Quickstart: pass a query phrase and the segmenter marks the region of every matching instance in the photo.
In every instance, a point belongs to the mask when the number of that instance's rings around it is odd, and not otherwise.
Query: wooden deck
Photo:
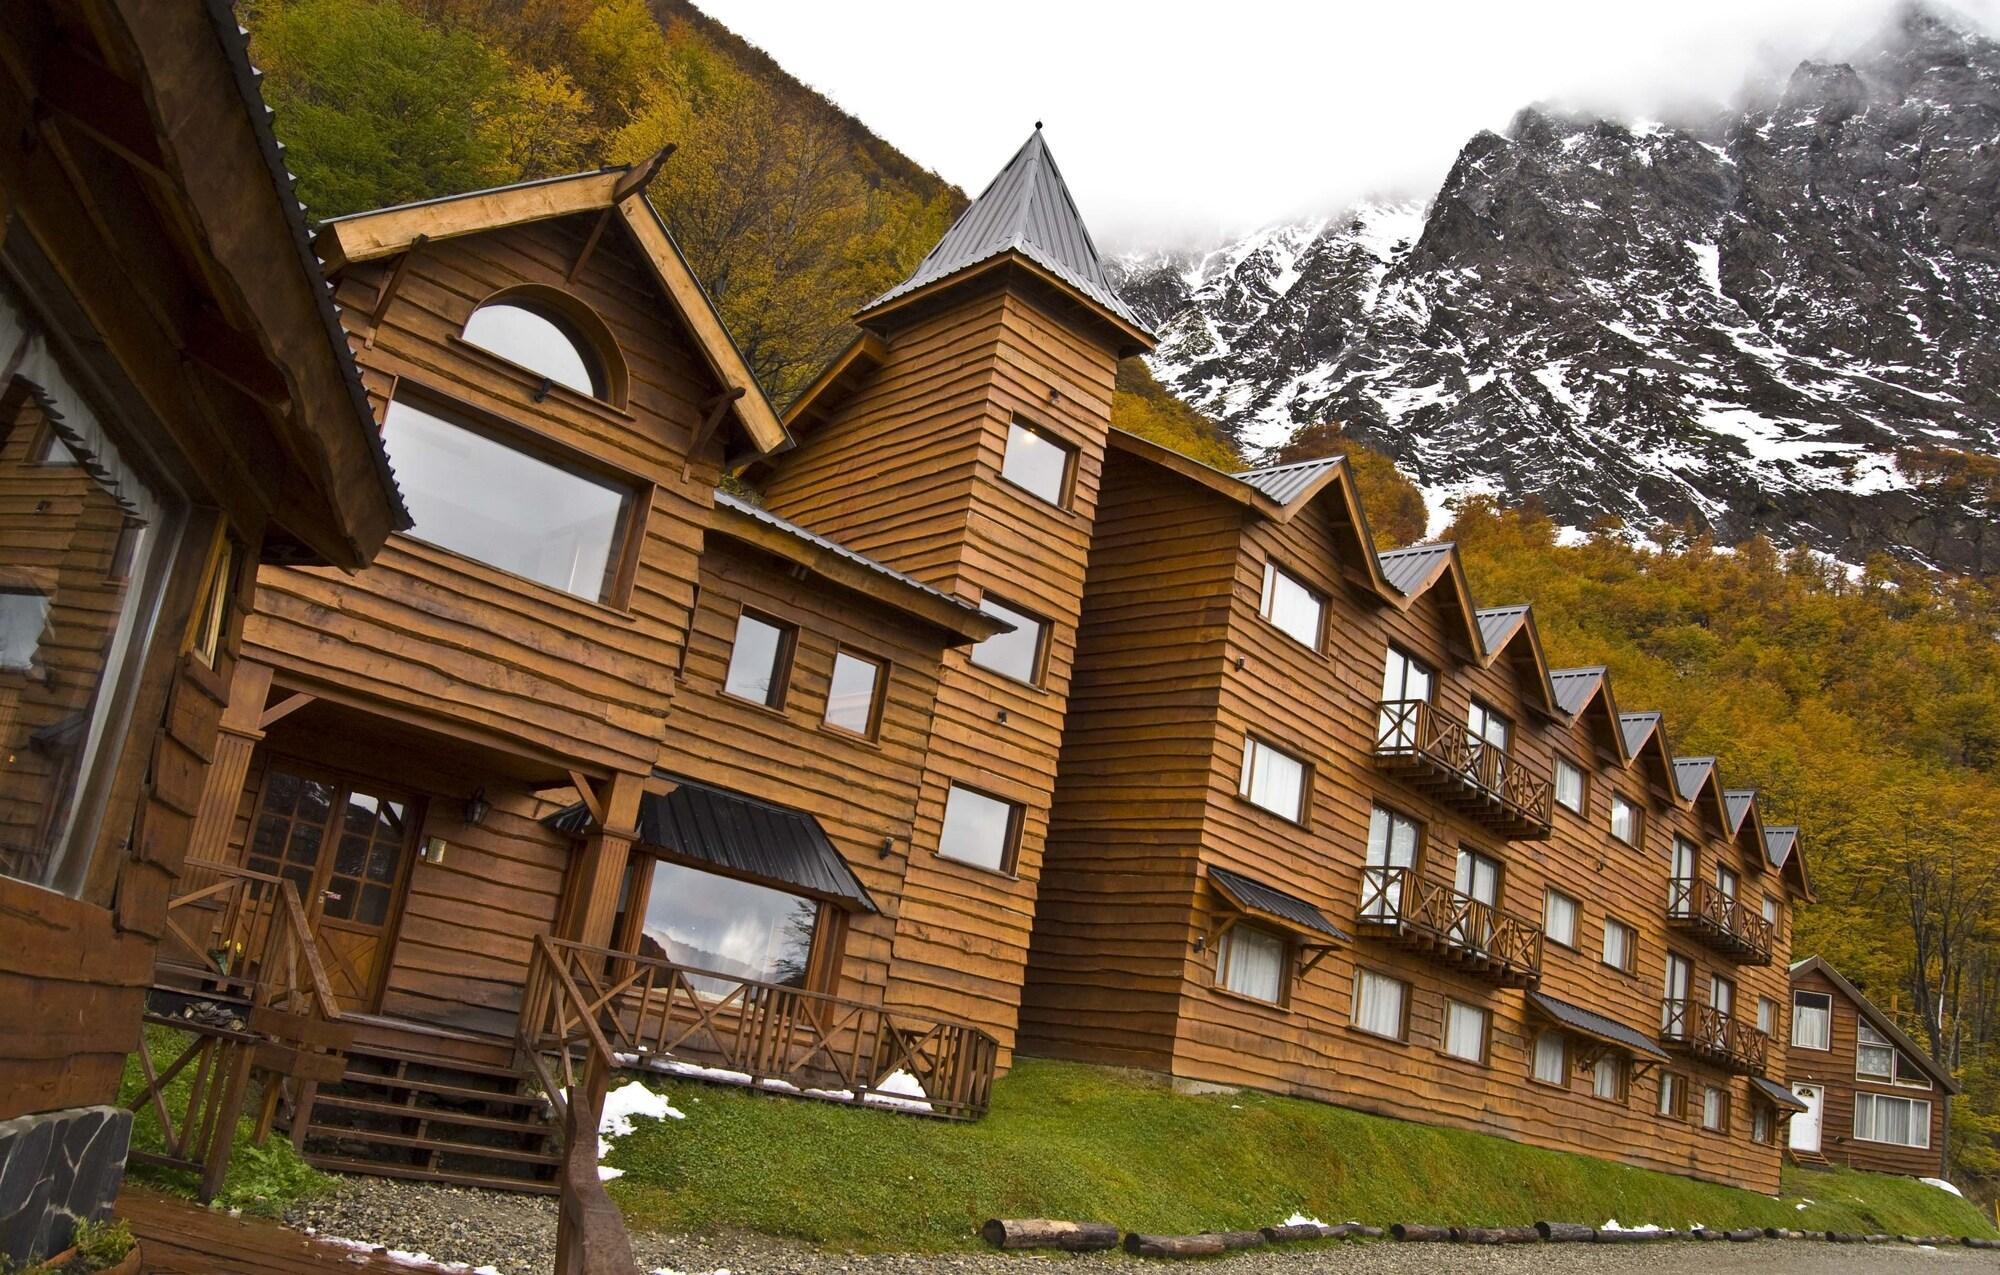
[[[442,1275],[449,1267],[392,1260],[386,1256],[317,1240],[271,1220],[232,1217],[185,1200],[130,1186],[117,1199],[116,1214],[129,1222],[141,1245],[143,1275],[311,1275],[316,1272],[343,1272],[349,1275]]]

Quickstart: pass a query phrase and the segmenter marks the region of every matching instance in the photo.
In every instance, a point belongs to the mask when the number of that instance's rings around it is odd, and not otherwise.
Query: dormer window
[[[1048,434],[1018,421],[1010,422],[1006,448],[1001,471],[1002,479],[1059,508],[1066,504],[1074,451]]]
[[[607,390],[600,360],[573,326],[551,309],[510,297],[483,305],[469,319],[463,331],[464,340],[557,384],[594,398],[605,398]]]

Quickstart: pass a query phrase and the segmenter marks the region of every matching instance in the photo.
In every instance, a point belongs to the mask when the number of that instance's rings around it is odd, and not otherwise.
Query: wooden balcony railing
[[[1760,1075],[1766,1072],[1770,1039],[1764,1032],[1743,1023],[1732,1014],[1692,999],[1667,998],[1663,1002],[1661,1041],[1667,1046],[1741,1074]]]
[[[1676,878],[1671,881],[1668,920],[1674,926],[1687,930],[1698,940],[1721,953],[1747,963],[1766,965],[1773,960],[1773,927],[1762,915],[1704,878]]]
[[[1436,882],[1423,879],[1413,867],[1366,867],[1364,871],[1358,921],[1363,928],[1387,935],[1403,946],[1497,984],[1518,987],[1534,987],[1541,979],[1543,933],[1541,927],[1507,914]]]
[[[1463,722],[1442,714],[1427,700],[1381,701],[1375,755],[1383,765],[1401,772],[1410,783],[1510,838],[1537,839],[1549,836],[1553,803],[1553,784],[1547,775],[1472,732]]]
[[[573,1050],[605,1053],[617,1067],[672,1072],[817,1099],[855,1103],[953,1119],[975,1119],[987,1108],[998,1052],[997,1042],[984,1031],[963,1023],[930,1019],[816,992],[686,967],[667,961],[545,937],[538,937],[524,997],[519,1043],[532,1058],[555,1058],[559,1069]],[[565,1083],[553,1073],[544,1082]]]

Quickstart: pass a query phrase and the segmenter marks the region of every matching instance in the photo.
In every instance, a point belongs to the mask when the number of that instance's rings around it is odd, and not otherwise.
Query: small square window
[[[1259,613],[1261,617],[1298,642],[1314,650],[1320,649],[1325,604],[1318,593],[1272,562],[1267,561]]]
[[[881,662],[842,648],[836,652],[823,719],[824,724],[835,729],[870,738],[874,737],[878,726],[885,667]]]
[[[1356,970],[1354,985],[1354,1001],[1351,1017],[1352,1024],[1361,1031],[1399,1041],[1404,1040],[1409,987],[1406,983],[1366,969]]]
[[[1585,775],[1582,769],[1565,758],[1557,757],[1555,765],[1555,798],[1558,804],[1571,812],[1580,814],[1584,811],[1586,798]]]
[[[1532,1059],[1532,1078],[1540,1083],[1566,1087],[1568,1079],[1567,1064],[1567,1040],[1560,1031],[1544,1030],[1535,1037]]]
[[[1303,823],[1307,768],[1303,761],[1268,744],[1253,736],[1246,736],[1238,793],[1254,804],[1296,823]]]
[[[1638,806],[1620,794],[1613,793],[1610,800],[1610,831],[1613,836],[1627,845],[1636,847],[1640,842],[1642,823],[1642,812]]]
[[[1488,1029],[1490,1016],[1485,1009],[1447,998],[1445,1005],[1443,1051],[1452,1057],[1483,1064],[1486,1060]]]
[[[1065,505],[1074,451],[1048,434],[1017,420],[1010,423],[1001,472],[1002,478],[1046,502],[1059,507]]]
[[[1282,1002],[1289,946],[1282,937],[1254,926],[1239,924],[1229,928],[1218,948],[1218,984],[1228,991],[1275,1004]]]
[[[1607,917],[1603,931],[1602,962],[1627,974],[1635,973],[1636,967],[1637,933],[1633,927],[1619,920]]]
[[[969,659],[976,665],[1029,684],[1040,684],[1048,626],[1047,622],[988,596],[980,602],[981,612],[1013,625],[1011,631],[997,634],[978,643],[971,650]]]
[[[745,610],[740,614],[724,685],[725,692],[735,697],[774,708],[782,707],[788,678],[795,632],[792,627]]]
[[[1567,948],[1574,948],[1576,943],[1579,909],[1577,901],[1559,891],[1551,889],[1545,893],[1544,932],[1546,939]]]
[[[1623,1102],[1626,1096],[1626,1076],[1624,1059],[1616,1054],[1607,1053],[1599,1055],[1593,1066],[1592,1081],[1593,1096],[1604,1101]]]
[[[1009,872],[1018,838],[1022,808],[1018,805],[955,783],[949,789],[938,853],[942,857],[995,872]]]

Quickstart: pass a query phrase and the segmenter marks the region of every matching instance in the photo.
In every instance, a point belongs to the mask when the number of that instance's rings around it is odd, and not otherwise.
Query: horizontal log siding
[[[1449,887],[1461,843],[1502,862],[1501,909],[1539,925],[1545,887],[1555,884],[1580,902],[1576,951],[1546,943],[1544,991],[1613,1016],[1649,1036],[1657,1032],[1665,969],[1668,831],[1685,817],[1670,798],[1615,765],[1591,719],[1572,725],[1538,715],[1534,684],[1507,661],[1479,668],[1447,584],[1402,612],[1364,596],[1344,582],[1332,546],[1341,540],[1332,500],[1321,500],[1286,525],[1255,521],[1246,528],[1229,595],[1231,625],[1212,734],[1202,858],[1300,895],[1345,929],[1356,924],[1370,808],[1379,800],[1424,824],[1420,872]],[[1519,991],[1497,989],[1379,939],[1364,936],[1293,983],[1286,1007],[1267,1007],[1213,991],[1214,952],[1198,957],[1183,991],[1172,1071],[1178,1077],[1322,1098],[1385,1114],[1425,1119],[1765,1190],[1777,1188],[1777,1151],[1751,1143],[1748,1082],[1677,1061],[1695,1088],[1687,1121],[1656,1117],[1654,1077],[1632,1083],[1624,1106],[1594,1099],[1582,1074],[1561,1091],[1529,1081],[1534,1022]],[[1383,656],[1392,640],[1439,670],[1437,702],[1445,716],[1461,721],[1474,694],[1514,720],[1514,755],[1548,774],[1560,748],[1593,775],[1585,817],[1559,810],[1549,841],[1505,841],[1377,766],[1372,756]],[[1250,729],[1314,765],[1311,808],[1304,829],[1237,797],[1244,735]],[[1257,617],[1263,569],[1270,557],[1330,598],[1326,650],[1315,654]],[[1383,1041],[1351,1028],[1349,999],[1357,965],[1390,973],[1413,987],[1407,1044]],[[1487,1064],[1464,1063],[1439,1051],[1446,996],[1489,1009],[1493,1026]],[[1061,1028],[1117,982],[1106,978],[1093,991],[1049,993],[1050,1047],[1073,1056],[1094,1056],[1095,1032]],[[1675,940],[1697,963],[1696,996],[1716,967],[1737,972],[1739,1008],[1754,1022],[1756,1000],[1783,967],[1739,967]],[[1608,833],[1608,794],[1613,783],[1651,808],[1643,850],[1619,846]],[[1598,960],[1606,913],[1633,925],[1641,937],[1637,973],[1629,976]],[[1705,1083],[1723,1084],[1733,1095],[1729,1135],[1700,1131],[1697,1099]],[[1092,702],[1070,726],[1080,739],[1114,729],[1126,706]],[[1221,917],[1205,889],[1189,898],[1208,924]],[[1730,853],[1718,827],[1701,830],[1708,853]],[[1114,937],[1102,962],[1109,966],[1132,949]],[[1746,895],[1764,880],[1745,870]]]
[[[1859,1013],[1854,1002],[1817,971],[1802,975],[1790,985],[1800,990],[1825,993],[1832,997],[1831,1050],[1822,1051],[1792,1046],[1784,1052],[1787,1081],[1824,1084],[1826,1093],[1822,1114],[1821,1153],[1831,1161],[1862,1170],[1921,1176],[1942,1176],[1945,1141],[1946,1093],[1935,1086],[1928,1090],[1862,1080],[1856,1077]],[[1864,1091],[1931,1102],[1930,1146],[1921,1150],[1858,1140],[1853,1135],[1856,1094]],[[1790,1040],[1788,1024],[1782,1041]],[[1785,1003],[1789,1017],[1789,993]]]
[[[1042,685],[1027,687],[970,665],[964,649],[943,657],[893,953],[886,1002],[964,1019],[991,1030],[1001,1043],[1003,1066],[1011,1054],[1056,768],[1115,372],[1110,352],[1012,291],[969,289],[949,305],[893,333],[886,360],[829,420],[786,457],[766,487],[772,508],[941,588],[975,600],[987,590],[1052,621]],[[936,856],[945,800],[954,779],[1020,803],[1025,810],[1013,873],[990,873]],[[1059,510],[999,480],[1008,426],[1016,415],[1064,439],[1076,452],[1070,501]]]
[[[652,502],[628,608],[620,611],[540,586],[405,536],[393,536],[374,566],[354,577],[326,570],[266,569],[252,639],[257,654],[290,683],[311,686],[432,729],[593,770],[642,772],[654,762],[687,624],[721,448],[712,441],[691,461],[686,452],[716,385],[622,231],[608,231],[573,284],[563,281],[590,230],[591,217],[517,227],[426,246],[413,259],[378,329],[370,319],[395,260],[354,267],[340,279],[338,298],[379,416],[398,378],[518,423],[564,450],[627,475]],[[594,309],[614,336],[629,374],[629,398],[623,412],[557,390],[535,403],[536,379],[457,339],[466,319],[485,297],[521,282],[560,287]]]
[[[1022,1050],[1165,1071],[1171,1066],[1182,983],[1188,977],[1198,919],[1192,898],[1228,619],[1226,589],[1235,565],[1241,513],[1115,451],[1109,455],[1086,583],[1086,600],[1039,895],[1022,1019]]]

